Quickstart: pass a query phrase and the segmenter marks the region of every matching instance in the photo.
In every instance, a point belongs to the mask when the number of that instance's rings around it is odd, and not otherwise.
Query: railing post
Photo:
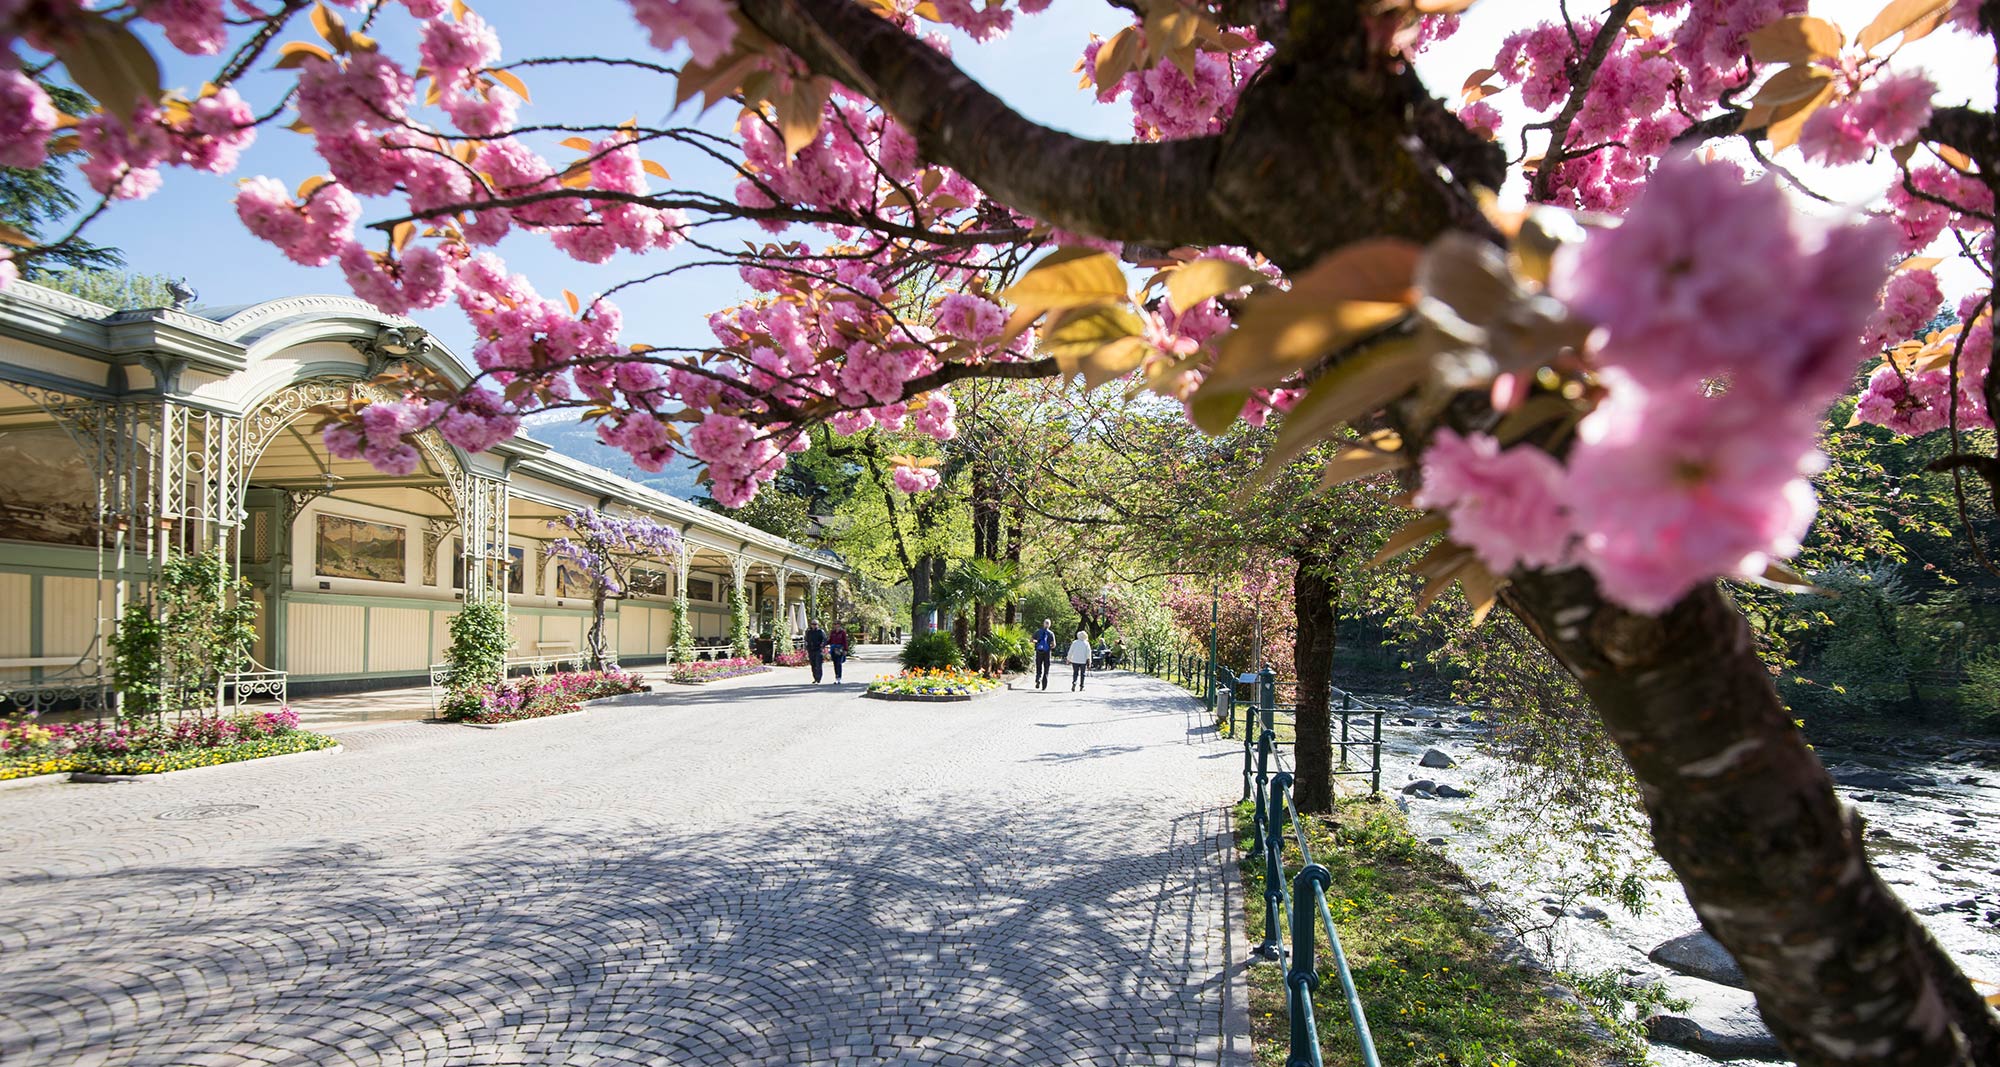
[[[1263,942],[1255,949],[1256,954],[1266,959],[1280,959],[1283,955],[1281,926],[1285,887],[1282,855],[1285,823],[1285,791],[1291,784],[1292,774],[1281,772],[1270,779],[1264,852],[1265,864],[1265,930]]]
[[[1371,748],[1372,758],[1371,792],[1379,794],[1381,790],[1382,738],[1382,727],[1383,711],[1379,707],[1374,710],[1373,719],[1373,739]]]
[[[1316,964],[1315,934],[1318,905],[1316,895],[1331,887],[1330,872],[1320,864],[1310,864],[1294,875],[1292,886],[1292,964],[1285,977],[1291,1035],[1286,1067],[1316,1067],[1320,1064],[1316,1029],[1310,1008],[1310,996],[1319,986]]]
[[[1343,770],[1347,768],[1349,760],[1349,719],[1352,703],[1352,695],[1342,691],[1340,726],[1340,765]]]
[[[1256,744],[1253,736],[1255,732],[1253,728],[1255,711],[1253,703],[1241,703],[1241,723],[1239,734],[1243,748],[1244,764],[1243,770],[1244,788],[1243,799],[1248,800],[1252,798],[1254,790],[1253,780],[1254,776],[1253,762]]]
[[[1258,675],[1259,694],[1258,699],[1263,719],[1263,727],[1266,732],[1275,730],[1275,697],[1276,675],[1271,666],[1267,663]]]

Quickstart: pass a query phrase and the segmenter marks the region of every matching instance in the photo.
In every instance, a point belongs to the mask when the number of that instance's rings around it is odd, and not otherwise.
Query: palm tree
[[[979,669],[990,670],[992,658],[990,644],[994,608],[1018,598],[1024,583],[1018,564],[1011,561],[975,558],[963,562],[948,573],[944,582],[934,593],[938,605],[947,612],[960,613],[971,610],[974,616],[974,632],[967,651],[969,656],[976,653]]]

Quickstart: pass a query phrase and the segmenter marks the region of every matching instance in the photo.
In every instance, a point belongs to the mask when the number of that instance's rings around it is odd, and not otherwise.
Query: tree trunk
[[[606,611],[607,591],[602,581],[595,584],[593,596],[593,620],[587,636],[587,641],[591,670],[604,670],[604,628]]]
[[[1294,660],[1297,677],[1294,799],[1300,812],[1329,813],[1333,807],[1333,753],[1329,689],[1338,618],[1337,587],[1330,577],[1329,564],[1308,551],[1295,552],[1294,600],[1295,616]]]
[[[993,668],[993,658],[987,650],[992,630],[993,606],[982,604],[975,607],[974,626],[974,644],[981,650],[978,654],[978,666],[981,671],[987,671]]]
[[[930,603],[933,593],[929,556],[920,556],[907,574],[912,587],[911,606],[911,634],[913,639],[932,632],[930,610]]]
[[[1635,773],[1652,824],[1654,845],[1679,878],[1704,927],[1736,956],[1773,1032],[1801,1067],[1852,1067],[1860,1064],[1953,1067],[2000,1064],[2000,1022],[1867,861],[1860,816],[1837,800],[1831,781],[1778,698],[1746,622],[1716,587],[1700,588],[1659,619],[1634,615],[1604,603],[1583,571],[1519,575],[1506,592],[1510,606],[1575,675]]]

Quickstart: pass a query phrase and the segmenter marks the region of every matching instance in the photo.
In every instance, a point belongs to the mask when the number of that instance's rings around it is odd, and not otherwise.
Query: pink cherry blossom
[[[1503,450],[1491,435],[1475,433],[1467,437],[1445,428],[1435,435],[1422,455],[1422,486],[1412,502],[1420,508],[1444,511],[1451,517],[1451,538],[1471,548],[1488,570],[1504,575],[1518,565],[1534,567],[1553,566],[1564,561],[1570,528],[1562,493],[1564,474],[1561,464],[1546,452],[1527,445]]]
[[[222,0],[153,0],[139,8],[140,16],[161,26],[170,42],[180,51],[193,55],[213,55],[218,53],[226,41]]]
[[[419,49],[423,64],[443,85],[454,88],[465,86],[470,74],[498,62],[501,56],[501,44],[494,29],[475,13],[468,12],[458,20],[437,20],[424,23]]]
[[[1005,327],[1006,314],[1002,308],[984,297],[968,293],[955,293],[945,297],[940,303],[937,316],[937,327],[948,335],[962,340],[976,342],[990,340],[999,336]]]
[[[936,469],[898,465],[893,469],[892,479],[896,487],[903,492],[911,494],[935,490],[940,486],[942,479],[940,474]]]
[[[1928,269],[1903,271],[1893,275],[1884,289],[1882,305],[1869,319],[1864,331],[1864,341],[1869,347],[1878,348],[1897,343],[1909,338],[1935,315],[1944,298],[1934,273]]]
[[[653,46],[665,52],[684,42],[697,63],[712,64],[726,53],[733,43],[736,35],[735,6],[732,0],[630,0],[635,16],[647,30]]]
[[[1824,464],[1815,444],[1819,412],[1809,409],[1773,410],[1753,393],[1705,395],[1698,382],[1648,390],[1618,372],[1606,372],[1613,385],[1609,398],[1578,426],[1576,444],[1569,457],[1566,497],[1578,536],[1578,559],[1596,578],[1605,596],[1635,611],[1657,614],[1714,576],[1757,577],[1771,560],[1795,554],[1817,507],[1808,479]]]
[[[46,142],[58,127],[59,115],[47,94],[40,86],[17,70],[0,69],[0,165],[31,169],[41,166],[46,157]]]
[[[1881,426],[1900,434],[1916,436],[1944,428],[1950,420],[1950,375],[1948,370],[1936,370],[1906,375],[1885,364],[1874,371],[1856,406],[1856,416],[1863,422]]]

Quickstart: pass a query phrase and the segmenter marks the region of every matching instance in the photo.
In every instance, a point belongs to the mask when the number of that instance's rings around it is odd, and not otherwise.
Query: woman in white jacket
[[[1075,639],[1069,647],[1065,658],[1072,667],[1072,692],[1083,690],[1085,676],[1092,659],[1093,651],[1085,631],[1079,629]]]

